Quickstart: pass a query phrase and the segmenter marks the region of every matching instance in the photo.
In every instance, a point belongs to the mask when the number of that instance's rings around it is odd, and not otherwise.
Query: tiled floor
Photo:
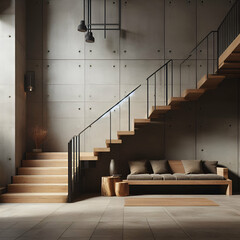
[[[36,239],[47,240],[56,240],[54,239],[69,240],[81,239],[84,240],[93,239],[106,240],[111,239],[116,240],[120,239],[149,240],[157,239],[169,240],[173,239],[180,240],[190,239],[199,240],[201,239],[206,240],[229,240],[240,239],[240,195],[229,196],[219,195],[213,195],[205,196],[201,195],[191,196],[186,197],[205,197],[210,199],[221,205],[217,207],[124,207],[124,198],[94,196],[78,202],[69,204],[0,204],[0,239],[7,239],[32,240]],[[170,196],[165,195],[145,195],[140,197],[185,197],[187,196],[172,195]]]

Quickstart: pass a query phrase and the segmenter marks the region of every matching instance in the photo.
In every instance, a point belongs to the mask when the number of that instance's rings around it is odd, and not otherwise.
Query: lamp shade
[[[78,31],[82,32],[86,32],[87,30],[87,28],[84,20],[81,20],[80,25],[78,25]]]
[[[86,42],[90,43],[94,43],[95,42],[95,38],[93,36],[92,32],[88,32],[85,36],[85,38]]]

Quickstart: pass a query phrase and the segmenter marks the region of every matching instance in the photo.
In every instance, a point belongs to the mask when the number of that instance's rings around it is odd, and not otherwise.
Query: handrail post
[[[79,133],[78,138],[78,170],[77,168],[78,172],[78,177],[79,189],[79,193],[81,193],[81,187],[80,183],[81,179],[81,154],[80,147],[81,149],[80,142],[81,144],[80,135]]]
[[[197,90],[197,77],[198,73],[197,72],[198,68],[197,64],[198,64],[197,60],[198,56],[198,46],[196,49],[196,80],[195,87]]]
[[[69,203],[72,202],[72,139],[71,139],[68,144],[68,201]]]
[[[149,80],[147,77],[147,118],[149,118]]]
[[[128,102],[128,129],[130,132],[130,97],[129,95]]]
[[[156,89],[156,72],[154,75],[154,99],[155,111],[156,109],[156,100],[157,96]]]
[[[166,100],[166,105],[168,105],[168,63],[166,66],[166,96],[165,94]]]
[[[109,112],[110,122],[110,145],[111,143],[111,138],[112,140],[111,131],[112,126],[111,117],[111,111]]]
[[[173,81],[173,61],[171,61],[171,81],[172,85],[171,96],[173,99],[173,86],[174,88]]]
[[[182,62],[180,65],[180,84],[179,88],[180,94],[179,96],[181,97],[181,89],[182,79],[182,75],[181,77],[182,73]]]
[[[208,35],[207,38],[207,79],[208,77],[208,72],[209,74],[208,65]]]

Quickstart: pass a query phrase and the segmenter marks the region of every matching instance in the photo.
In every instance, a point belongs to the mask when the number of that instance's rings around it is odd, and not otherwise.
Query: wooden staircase
[[[27,153],[26,160],[22,160],[22,166],[18,170],[18,175],[13,176],[12,183],[8,185],[8,192],[1,195],[1,202],[10,203],[41,203],[51,202],[60,203],[67,202],[68,188],[68,169],[67,152],[45,152],[43,153]],[[106,139],[106,148],[94,148],[93,152],[81,152],[80,157],[80,161],[98,161],[100,153],[109,153],[111,150],[111,145],[122,144],[123,140],[123,137],[130,137],[135,135],[135,130],[141,127],[158,122],[160,117],[170,111],[174,111],[175,107],[188,101],[196,101],[207,91],[215,88],[226,78],[240,77],[240,34],[230,45],[219,58],[219,71],[215,74],[204,75],[197,84],[197,89],[186,89],[180,97],[172,97],[166,106],[153,106],[148,118],[142,119],[134,119],[134,131],[118,131],[117,133],[118,139]]]
[[[63,203],[67,202],[68,198],[68,167],[67,152],[44,152],[42,153],[27,153],[26,160],[22,160],[22,166],[18,170],[18,175],[14,176],[13,175],[12,184],[8,184],[7,193],[1,195],[1,202],[6,203]],[[90,161],[98,159],[93,153],[81,153],[81,160]]]

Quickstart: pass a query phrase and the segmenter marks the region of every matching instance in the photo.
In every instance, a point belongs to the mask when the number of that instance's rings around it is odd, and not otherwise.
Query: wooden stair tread
[[[198,99],[201,95],[205,93],[206,90],[204,89],[186,89],[183,94],[182,97],[183,97],[188,100],[193,101]]]
[[[174,106],[179,104],[180,103],[188,101],[184,98],[182,97],[172,97],[169,103],[170,106]]]
[[[201,79],[201,80],[198,81],[198,89],[213,89],[217,87],[219,83],[223,81],[225,78],[225,76],[214,74],[209,74],[207,75],[208,74],[204,75]]]
[[[68,183],[10,183],[12,184],[8,184],[8,186],[37,186],[35,187],[45,186],[49,187],[50,186],[68,186]]]
[[[122,137],[123,136],[131,136],[135,135],[135,131],[118,131],[117,134],[118,138]]]
[[[170,110],[171,110],[171,106],[167,105],[169,106],[160,106],[152,107],[152,111],[149,116],[149,118],[158,118],[160,114],[163,114]]]
[[[222,69],[239,69],[240,67],[240,62],[225,62],[224,60],[223,64],[222,62],[220,66],[219,64],[219,68]]]
[[[151,122],[151,120],[149,119],[134,119],[134,124],[146,124]]]
[[[233,53],[236,52],[240,52],[240,33],[227,48],[221,55],[218,60],[219,62],[219,66],[225,61],[227,61],[229,56]]]
[[[32,196],[30,195],[37,196],[46,196],[44,195],[55,196],[57,195],[62,196],[66,196],[69,194],[67,193],[60,193],[62,192],[58,193],[50,193],[46,192],[48,193],[6,193],[1,196],[8,196],[6,195],[11,196],[15,196],[13,195],[18,196]]]
[[[94,155],[97,156],[98,156],[99,153],[110,152],[110,148],[94,148]]]
[[[120,139],[113,139],[110,141],[108,138],[106,141],[107,148],[108,147],[111,145],[112,144],[122,144],[122,140]],[[111,142],[111,144],[110,143]]]

